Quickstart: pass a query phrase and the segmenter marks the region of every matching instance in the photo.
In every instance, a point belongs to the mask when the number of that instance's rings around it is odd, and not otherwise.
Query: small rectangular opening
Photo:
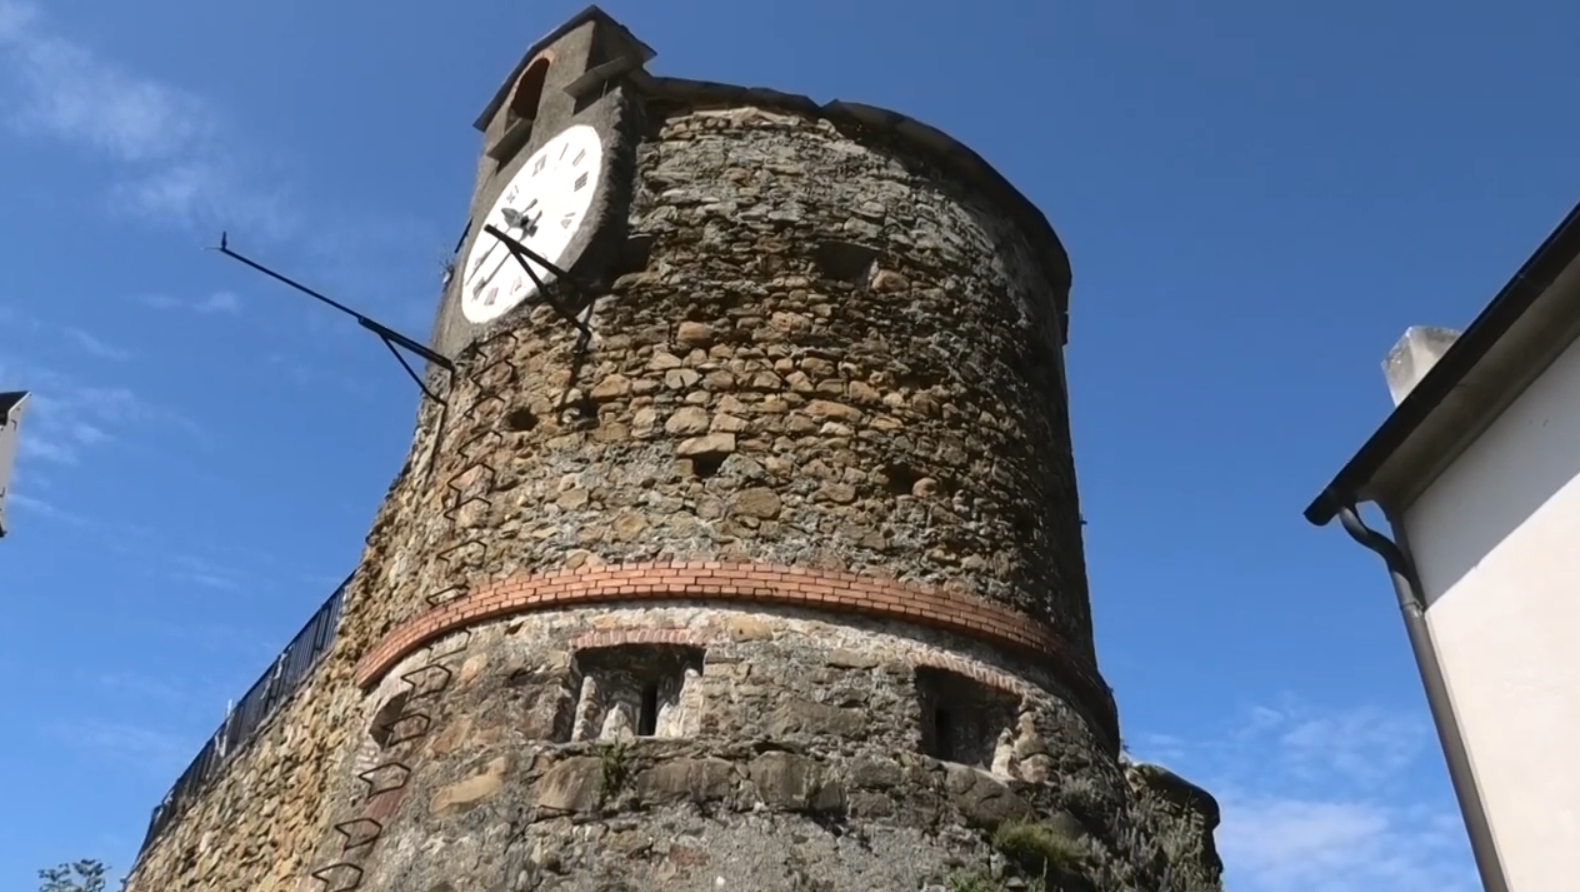
[[[650,683],[643,688],[641,695],[636,735],[640,737],[653,737],[656,732],[658,713],[658,687],[656,683]]]
[[[933,720],[935,748],[937,752],[937,758],[953,761],[953,741],[955,732],[951,722],[949,711],[940,708],[935,710]]]
[[[921,747],[926,754],[941,760],[988,769],[995,763],[1001,735],[1013,728],[1020,705],[1019,697],[954,672],[930,667],[919,667],[915,679],[919,710]]]
[[[574,660],[581,680],[572,740],[612,740],[627,737],[672,739],[694,736],[700,719],[703,656],[701,648],[660,644],[632,644],[580,651]]]

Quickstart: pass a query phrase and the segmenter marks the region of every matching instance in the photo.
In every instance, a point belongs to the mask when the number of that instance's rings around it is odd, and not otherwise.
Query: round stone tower
[[[299,775],[267,810],[301,830],[273,832],[265,851],[307,853],[291,870],[259,875],[232,888],[452,892],[1110,890],[1218,889],[1212,798],[1169,773],[1122,759],[1115,705],[1094,658],[1062,363],[1070,269],[1045,218],[980,158],[942,133],[891,111],[647,74],[652,52],[594,7],[536,43],[477,123],[485,138],[474,201],[432,337],[457,370],[429,375],[442,402],[425,402],[409,457],[376,518],[331,652],[294,709],[332,717],[332,729],[281,731],[271,753]],[[205,889],[230,888],[221,868],[204,868]]]

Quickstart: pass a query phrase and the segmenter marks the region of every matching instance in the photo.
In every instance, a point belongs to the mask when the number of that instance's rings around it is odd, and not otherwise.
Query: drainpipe
[[[1359,543],[1381,557],[1389,570],[1413,654],[1422,679],[1428,704],[1444,754],[1452,786],[1464,819],[1472,851],[1484,889],[1488,892],[1510,892],[1484,805],[1472,769],[1467,748],[1457,720],[1425,614],[1425,605],[1415,569],[1400,548],[1384,535],[1367,527],[1360,518],[1353,504],[1345,504],[1338,509],[1337,516],[1346,532]]]

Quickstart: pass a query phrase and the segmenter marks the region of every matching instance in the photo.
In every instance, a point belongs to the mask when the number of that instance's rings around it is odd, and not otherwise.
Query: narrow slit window
[[[937,757],[946,760],[952,760],[954,748],[952,744],[954,732],[950,714],[946,709],[935,709],[933,720],[935,747],[938,753]]]
[[[639,714],[636,734],[640,737],[650,737],[655,736],[657,725],[659,702],[659,692],[657,683],[648,683],[642,690],[639,707]]]

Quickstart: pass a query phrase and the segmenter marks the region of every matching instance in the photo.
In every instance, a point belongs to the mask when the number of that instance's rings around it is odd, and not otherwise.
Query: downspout
[[[1389,571],[1436,730],[1443,750],[1451,783],[1464,819],[1472,851],[1484,889],[1488,892],[1510,892],[1481,796],[1425,615],[1425,605],[1415,569],[1401,549],[1385,535],[1367,527],[1360,518],[1353,504],[1341,504],[1336,514],[1346,532],[1356,541],[1382,558]]]

